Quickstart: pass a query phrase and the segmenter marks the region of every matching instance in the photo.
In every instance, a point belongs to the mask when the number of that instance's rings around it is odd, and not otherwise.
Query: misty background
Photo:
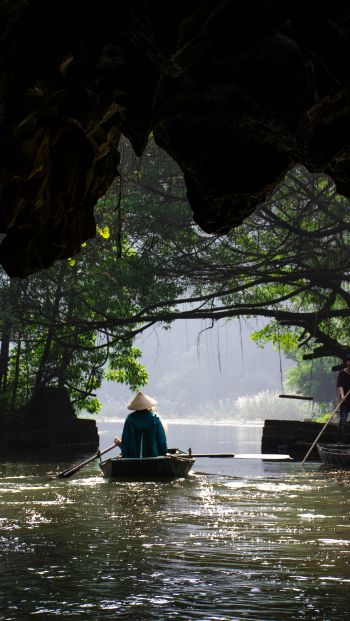
[[[277,398],[282,391],[280,361],[283,371],[295,363],[278,354],[269,343],[262,350],[250,339],[250,334],[265,325],[261,319],[245,321],[219,321],[209,330],[210,323],[198,320],[180,320],[173,323],[168,330],[158,326],[136,339],[135,343],[143,352],[142,361],[149,373],[149,383],[141,390],[157,399],[159,412],[163,419],[187,421],[196,420],[229,423],[252,423],[269,418],[285,418],[302,419],[311,417],[311,403]],[[126,405],[134,394],[123,385],[105,381],[97,394],[102,404],[102,410],[97,419],[124,419],[127,412]]]

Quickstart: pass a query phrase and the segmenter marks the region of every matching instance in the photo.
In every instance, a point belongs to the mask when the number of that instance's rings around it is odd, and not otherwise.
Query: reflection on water
[[[211,460],[206,459],[196,463],[196,471],[190,479],[163,484],[109,482],[100,477],[98,464],[92,464],[71,479],[63,480],[48,477],[48,471],[61,469],[57,465],[33,464],[1,464],[0,483],[1,616],[3,620],[51,619],[126,620],[277,621],[350,619],[347,593],[350,580],[350,527],[349,510],[350,473],[326,471],[314,463],[301,470],[300,464]],[[195,449],[209,450],[204,441],[199,447],[201,428],[185,432]],[[211,450],[221,451],[222,431],[211,429]],[[230,441],[235,442],[233,429]]]

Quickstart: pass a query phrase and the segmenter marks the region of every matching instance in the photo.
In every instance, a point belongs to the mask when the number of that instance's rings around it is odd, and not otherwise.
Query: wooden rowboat
[[[137,481],[138,480],[148,481],[157,480],[167,480],[187,477],[195,461],[193,457],[189,456],[173,455],[167,455],[160,457],[136,458],[123,458],[119,457],[109,459],[100,463],[100,467],[104,477],[111,479],[121,479]]]
[[[274,454],[247,454],[225,453],[193,453],[189,448],[187,453],[176,448],[174,449],[168,449],[168,455],[160,457],[136,458],[125,458],[119,457],[101,461],[101,456],[115,448],[115,443],[107,448],[79,464],[73,466],[57,474],[57,478],[68,478],[93,461],[98,458],[100,459],[100,467],[105,478],[112,478],[128,480],[166,480],[186,477],[189,473],[195,461],[195,458],[224,458],[251,459],[260,459],[264,461],[291,461],[290,455]]]
[[[323,463],[329,466],[345,468],[350,468],[350,444],[317,444],[317,447],[320,458]]]

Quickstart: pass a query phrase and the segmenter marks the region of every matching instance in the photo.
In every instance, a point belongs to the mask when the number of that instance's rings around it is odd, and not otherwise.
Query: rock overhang
[[[349,75],[350,43],[347,10],[343,2],[316,4],[261,2],[238,3],[226,0],[171,2],[161,7],[150,0],[121,3],[109,0],[90,2],[4,0],[0,8],[1,38],[0,186],[0,233],[5,235],[0,247],[0,261],[9,275],[22,277],[78,252],[81,244],[95,235],[94,206],[118,174],[120,138],[125,135],[140,156],[151,130],[157,143],[178,162],[183,172],[195,221],[208,233],[223,233],[240,224],[283,178],[286,172],[298,162],[314,172],[324,171],[332,176],[340,193],[350,196],[350,155],[349,148],[350,106]]]

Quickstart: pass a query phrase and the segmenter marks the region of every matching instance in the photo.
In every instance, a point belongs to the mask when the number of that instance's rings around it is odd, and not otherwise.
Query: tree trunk
[[[36,395],[44,383],[44,374],[50,358],[50,353],[55,333],[54,323],[50,323],[47,333],[43,353],[38,368],[33,388],[32,396]],[[62,262],[59,271],[56,287],[55,295],[53,304],[50,310],[50,318],[52,322],[58,317],[60,304],[62,296],[63,285],[64,277],[67,267],[65,262]]]
[[[3,333],[1,342],[0,357],[0,391],[3,392],[6,390],[7,384],[8,369],[9,353],[10,335],[10,331],[7,331],[7,325]]]
[[[21,342],[19,339],[17,346],[16,358],[15,363],[15,370],[13,386],[12,393],[11,406],[11,410],[14,410],[16,406],[16,399],[19,382],[20,363],[21,349]]]
[[[57,373],[58,387],[63,388],[65,384],[66,380],[67,371],[73,355],[74,353],[74,345],[72,348],[72,344],[68,347],[63,344],[63,351],[60,363],[58,366]],[[74,305],[75,301],[73,295],[70,293],[68,300],[67,316],[70,320],[73,316],[74,310]]]
[[[20,286],[20,283],[16,280],[10,279],[8,290],[8,298],[5,310],[7,316],[4,321],[3,327],[3,331],[1,335],[0,360],[0,390],[2,393],[6,390],[7,384],[8,373],[9,353],[11,338],[13,330],[13,315],[11,310],[16,303]]]
[[[65,384],[67,371],[72,357],[73,351],[72,347],[65,347],[62,356],[60,364],[57,371],[58,387],[63,388]]]

